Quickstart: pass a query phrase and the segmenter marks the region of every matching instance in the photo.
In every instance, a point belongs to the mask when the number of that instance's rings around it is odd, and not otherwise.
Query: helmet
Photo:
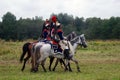
[[[56,22],[57,21],[57,17],[56,16],[52,16],[52,18],[51,18],[53,22]]]

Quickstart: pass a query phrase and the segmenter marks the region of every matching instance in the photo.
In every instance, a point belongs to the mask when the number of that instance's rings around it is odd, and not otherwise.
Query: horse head
[[[77,36],[73,39],[71,41],[72,44],[75,43],[80,45],[84,47],[85,49],[87,46],[86,40],[84,34],[80,34],[82,35]]]
[[[87,47],[87,43],[84,35],[85,34],[80,35],[81,45],[82,46],[85,48]]]

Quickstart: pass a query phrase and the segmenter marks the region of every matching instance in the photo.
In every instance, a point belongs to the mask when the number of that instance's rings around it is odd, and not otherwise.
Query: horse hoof
[[[29,71],[34,72],[34,70],[32,69]]]
[[[78,70],[78,72],[81,72],[81,70]]]
[[[72,72],[72,70],[69,70],[69,72]]]
[[[64,70],[65,72],[68,71],[68,68],[65,68]]]
[[[49,71],[51,71],[51,68],[49,68]]]
[[[55,71],[55,69],[51,70],[54,71]]]
[[[24,69],[21,69],[22,73]]]
[[[37,72],[38,71],[37,67],[36,69],[31,69],[31,72]]]
[[[38,68],[37,68],[33,71],[37,72],[38,70]]]
[[[67,69],[64,70],[65,72],[69,70]]]

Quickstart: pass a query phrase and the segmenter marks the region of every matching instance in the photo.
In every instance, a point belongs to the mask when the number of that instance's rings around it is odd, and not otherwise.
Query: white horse
[[[84,34],[77,36],[78,35],[72,36],[70,39],[68,36],[73,34],[74,33],[72,33],[67,36],[67,37],[64,38],[68,40],[72,43],[72,46],[74,46],[74,50],[76,51],[76,48],[80,45],[82,47],[86,48],[87,46],[87,45]],[[55,63],[54,68],[52,70],[55,71],[55,69],[59,61],[60,61],[61,66],[64,67],[62,65],[63,63],[65,67],[65,64],[63,60],[64,59],[58,59],[58,57]],[[55,58],[50,56],[50,61],[49,70],[51,71],[51,66],[53,62],[54,59]],[[68,67],[69,71],[73,71],[72,70],[70,66],[70,64],[69,62]],[[67,54],[66,56],[68,56]]]
[[[34,50],[35,48],[33,55],[32,53],[32,58],[33,62],[32,69],[33,71],[37,71],[38,69],[38,65],[41,64],[44,70],[45,72],[46,70],[44,66],[45,62],[45,61],[47,57],[52,56],[60,59],[65,58],[66,62],[65,65],[66,63],[65,69],[66,71],[69,61],[71,60],[75,62],[77,67],[77,70],[80,71],[79,64],[78,66],[78,61],[74,59],[75,50],[78,44],[78,43],[82,43],[80,42],[75,43],[73,46],[72,46],[70,42],[67,40],[63,40],[58,43],[61,45],[61,46],[63,50],[62,55],[57,55],[55,54],[53,48],[52,50],[51,44],[47,43],[44,43],[40,42],[35,45]],[[75,39],[81,39],[79,38],[84,37],[84,35],[80,35],[82,36],[77,36],[79,37]],[[68,55],[66,58],[65,54],[69,54]]]

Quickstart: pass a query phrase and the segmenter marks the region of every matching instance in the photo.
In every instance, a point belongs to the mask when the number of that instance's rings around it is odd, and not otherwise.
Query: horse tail
[[[31,55],[29,52],[29,45],[32,44],[28,42],[24,44],[22,48],[23,53],[22,53],[20,58],[20,62],[22,62],[24,57],[27,52],[29,56],[30,55]]]
[[[40,53],[40,48],[42,47],[37,46],[33,46],[32,61],[32,69],[36,72],[38,69],[38,62],[37,61],[39,60],[40,56],[39,51]]]
[[[40,53],[42,45],[40,45],[36,47],[34,51],[35,53],[34,52],[35,56],[35,62],[36,62],[41,58],[41,54]]]

